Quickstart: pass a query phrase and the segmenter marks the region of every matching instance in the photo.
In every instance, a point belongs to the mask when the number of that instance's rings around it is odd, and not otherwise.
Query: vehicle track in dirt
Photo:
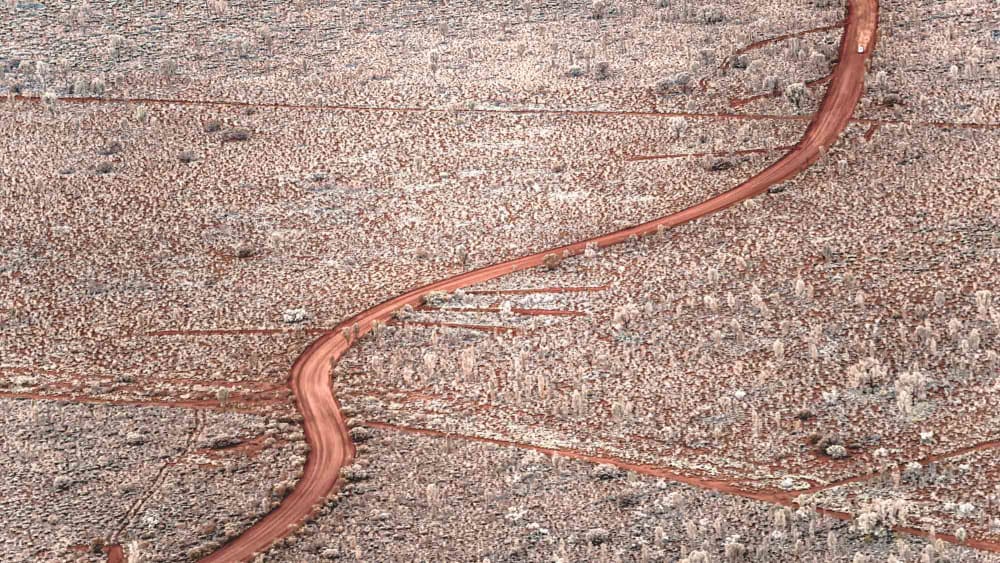
[[[711,479],[703,476],[680,474],[659,466],[635,462],[602,453],[588,453],[568,448],[541,446],[507,440],[421,428],[379,421],[364,421],[365,425],[377,429],[415,435],[483,443],[532,451],[595,464],[608,464],[623,470],[686,484],[691,486],[796,509],[800,508],[802,498],[819,492],[854,483],[866,482],[884,475],[882,471],[865,473],[826,484],[813,486],[807,489],[789,491],[759,490],[749,490],[725,480]],[[916,461],[925,466],[931,462],[945,460],[976,452],[1000,448],[1000,441],[991,440],[944,453],[924,457]],[[1000,553],[1000,543],[984,539],[968,538],[963,542],[953,535],[937,532],[936,536],[950,543],[959,544],[979,550]],[[847,521],[854,519],[851,513],[816,506],[817,512],[826,516]],[[926,538],[931,535],[928,531],[906,526],[893,526],[893,531]]]
[[[777,98],[783,96],[784,92],[780,90],[774,90],[774,91],[752,95],[747,97],[735,97],[730,99],[729,103],[730,107],[737,109],[762,99]],[[828,75],[804,82],[804,86],[809,89],[815,88],[824,84],[830,80],[830,76]]]
[[[205,417],[200,411],[193,411],[192,425],[182,450],[175,456],[165,461],[157,471],[152,482],[122,516],[118,527],[110,537],[110,543],[119,546],[117,551],[121,552],[119,538],[143,510],[150,500],[161,488],[166,479],[171,468],[192,451],[200,436],[205,426]],[[112,562],[113,550],[108,549],[108,560]]]
[[[233,412],[262,415],[267,414],[259,409],[246,408],[230,405],[222,406],[217,399],[207,400],[178,400],[134,399],[118,399],[94,397],[79,393],[67,394],[0,392],[0,399],[13,399],[60,402],[107,405],[138,407],[158,407],[188,409],[199,409],[223,412]]]
[[[235,100],[225,100],[143,97],[78,97],[58,98],[58,103],[75,104],[124,104],[158,106],[164,105],[239,108],[298,110],[313,111],[343,111],[383,113],[481,114],[540,115],[656,117],[676,117],[721,119],[806,121],[810,119],[810,115],[795,115],[718,112],[689,112],[622,110],[531,108],[457,108],[406,106],[367,106],[343,104],[304,104],[285,102],[255,102]],[[39,95],[20,95],[8,96],[8,100],[36,103],[42,102]]]
[[[210,562],[246,560],[265,550],[313,514],[340,482],[340,469],[353,461],[355,450],[330,381],[332,364],[338,362],[355,340],[369,331],[375,321],[384,322],[405,305],[419,306],[424,296],[432,291],[452,291],[525,269],[541,266],[548,255],[571,256],[583,253],[588,245],[603,247],[620,243],[635,237],[650,235],[719,211],[764,192],[771,186],[792,177],[813,164],[834,143],[851,120],[855,108],[863,93],[866,64],[874,48],[878,16],[878,0],[849,0],[838,61],[819,110],[813,117],[799,143],[779,160],[735,188],[681,211],[622,230],[474,270],[417,288],[377,305],[348,319],[310,345],[296,361],[291,370],[291,385],[303,418],[305,436],[311,449],[300,481],[282,503],[243,533],[201,561]],[[860,41],[864,42],[863,54],[856,51]]]
[[[470,114],[549,115],[668,118],[677,117],[696,119],[728,119],[758,121],[774,120],[779,121],[809,121],[815,117],[809,114],[782,114],[715,112],[644,111],[630,110],[560,109],[528,108],[448,108],[393,106],[368,106],[325,104],[301,104],[282,102],[253,102],[234,100],[219,100],[141,97],[68,97],[59,99],[59,103],[78,104],[120,104],[197,106],[266,109],[280,109],[314,111],[348,111],[382,113],[431,113],[465,115]],[[1000,129],[1000,123],[952,122],[948,121],[910,121],[903,119],[883,119],[851,117],[848,122],[870,125],[903,125],[949,129],[978,129],[989,130]],[[36,103],[41,103],[41,97],[32,95],[9,96],[8,100]]]
[[[776,152],[791,150],[795,146],[779,146],[771,148],[761,148],[741,149],[729,151],[715,152],[672,153],[653,155],[640,155],[630,156],[625,158],[625,162],[639,162],[643,161],[687,158],[724,157],[767,154],[773,151]]]
[[[810,34],[819,33],[830,31],[844,27],[846,21],[841,21],[833,24],[812,28],[801,31],[784,34],[753,42],[735,51],[733,55],[741,55],[760,48],[792,38],[800,38]]]

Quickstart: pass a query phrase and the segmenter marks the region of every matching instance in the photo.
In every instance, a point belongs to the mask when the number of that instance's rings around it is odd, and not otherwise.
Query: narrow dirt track
[[[602,286],[560,287],[527,288],[517,289],[493,289],[465,290],[468,295],[516,295],[539,294],[581,293],[605,291],[611,286],[603,285]]]
[[[742,149],[725,152],[706,152],[684,153],[673,153],[653,155],[640,155],[625,157],[625,162],[634,162],[682,158],[699,158],[708,156],[715,157],[736,156],[760,154],[766,154],[772,151],[787,151],[793,149],[795,146],[780,146],[771,148],[764,148]]]
[[[263,551],[306,519],[338,484],[340,469],[350,463],[356,453],[332,388],[330,378],[331,365],[341,358],[354,340],[345,338],[343,329],[357,326],[357,336],[367,334],[375,320],[384,321],[404,305],[419,306],[423,296],[432,291],[451,291],[525,269],[540,266],[549,254],[580,255],[590,243],[603,247],[627,241],[630,237],[653,234],[662,228],[670,228],[719,211],[764,192],[769,187],[793,176],[813,164],[846,127],[862,94],[867,60],[874,48],[878,14],[878,0],[849,0],[847,17],[840,48],[840,58],[821,106],[799,143],[783,157],[761,172],[735,188],[682,211],[619,231],[475,270],[415,289],[380,304],[345,321],[310,345],[291,368],[291,384],[302,416],[306,439],[311,448],[301,480],[292,492],[280,505],[250,528],[202,561],[211,562],[246,560]],[[856,52],[859,43],[865,45],[864,54]]]
[[[632,462],[609,456],[597,454],[590,454],[566,448],[553,448],[499,439],[457,434],[441,431],[376,421],[366,421],[365,425],[374,428],[400,432],[414,435],[463,440],[539,452],[551,456],[559,456],[595,464],[606,464],[631,472],[665,479],[704,489],[708,489],[742,497],[785,506],[794,506],[790,495],[748,491],[739,488],[728,482],[681,474],[658,466]]]
[[[317,105],[276,102],[253,102],[233,100],[205,100],[168,98],[68,97],[59,99],[59,103],[74,104],[124,104],[193,106],[320,111],[344,111],[384,113],[474,114],[545,115],[567,116],[632,117],[664,118],[679,117],[694,119],[726,119],[760,121],[772,120],[779,121],[806,121],[813,117],[806,114],[774,114],[718,112],[639,111],[631,110],[585,110],[529,108],[462,108],[456,109],[428,107],[327,105]],[[1000,130],[1000,123],[951,122],[947,121],[910,121],[902,119],[887,119],[852,117],[849,121],[855,123],[885,125],[903,125],[949,129]],[[11,100],[32,103],[41,103],[41,97],[33,95],[14,95]]]
[[[743,98],[731,98],[729,102],[730,107],[737,109],[762,99],[775,98],[782,96],[783,92],[779,90],[775,91],[758,94]],[[804,82],[806,88],[811,89],[823,84],[830,80],[830,75]]]
[[[304,104],[284,102],[252,102],[248,101],[143,97],[81,97],[59,98],[58,103],[75,104],[137,104],[155,106],[192,106],[319,111],[341,111],[382,113],[475,114],[543,115],[568,116],[643,117],[662,118],[677,117],[715,119],[804,121],[809,119],[809,115],[747,114],[724,112],[697,112],[617,110],[557,109],[531,108],[451,108],[408,106],[371,106],[324,104]],[[35,95],[16,95],[9,98],[15,101],[39,103],[41,98]]]
[[[515,315],[530,316],[588,316],[585,311],[553,309],[511,308],[510,313]],[[502,313],[502,309],[498,307],[441,307],[423,306],[415,309],[416,311],[420,311],[457,314],[466,313]]]
[[[796,509],[800,508],[799,499],[807,495],[852,483],[867,481],[880,476],[882,472],[866,473],[825,485],[815,486],[808,489],[783,492],[753,491],[738,487],[729,482],[676,473],[659,466],[637,463],[606,455],[590,454],[567,448],[551,448],[499,439],[453,433],[377,421],[364,421],[366,426],[408,434],[469,441],[540,452],[552,456],[559,456],[595,464],[608,464],[627,471],[669,480],[697,487]],[[935,461],[952,458],[972,452],[998,448],[1000,441],[989,441],[942,454],[926,457],[917,461],[923,465]],[[993,541],[970,538],[961,543],[954,535],[937,532],[936,536],[948,542],[962,545],[983,551],[1000,553],[1000,544]],[[817,511],[826,516],[846,521],[853,520],[852,514],[816,506]],[[892,527],[895,532],[922,537],[929,537],[929,531],[898,525]]]
[[[735,51],[734,55],[741,55],[768,45],[789,39],[794,37],[799,38],[809,34],[826,32],[841,28],[845,25],[843,21],[834,24],[813,28],[801,31],[784,34],[751,43]]]

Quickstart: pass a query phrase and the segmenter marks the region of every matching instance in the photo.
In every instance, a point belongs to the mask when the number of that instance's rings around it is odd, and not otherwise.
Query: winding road
[[[386,321],[395,311],[406,305],[419,306],[423,296],[432,291],[450,291],[499,277],[516,271],[540,266],[549,254],[578,255],[590,244],[602,247],[618,244],[634,236],[644,236],[706,216],[763,193],[771,186],[792,177],[816,162],[846,127],[863,92],[867,61],[874,49],[878,18],[878,0],[848,0],[847,16],[840,47],[840,56],[821,105],[800,141],[779,160],[735,188],[686,209],[633,227],[471,271],[417,288],[373,307],[345,321],[310,345],[291,368],[291,385],[302,415],[306,440],[311,448],[301,480],[282,503],[242,534],[201,561],[212,562],[248,560],[291,532],[315,511],[339,483],[340,469],[352,461],[356,452],[330,382],[331,366],[338,362],[354,341],[344,335],[344,328],[357,327],[356,338],[368,333],[374,321]],[[863,54],[858,52],[859,44],[865,46]]]

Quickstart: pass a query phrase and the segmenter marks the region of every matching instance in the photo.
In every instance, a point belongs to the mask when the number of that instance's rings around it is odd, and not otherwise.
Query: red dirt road
[[[721,210],[766,191],[768,187],[792,177],[818,160],[822,151],[834,142],[847,125],[862,94],[867,59],[873,51],[878,12],[877,0],[849,0],[847,22],[841,42],[840,59],[822,104],[799,143],[782,158],[755,176],[731,190],[682,211],[626,229],[465,273],[415,289],[380,304],[345,321],[310,345],[298,359],[291,370],[291,384],[304,420],[305,435],[311,450],[301,479],[290,495],[275,509],[242,534],[203,560],[213,562],[246,560],[265,550],[275,541],[286,536],[306,519],[338,484],[340,468],[350,463],[355,454],[346,424],[333,393],[330,378],[331,363],[338,361],[353,342],[344,336],[342,329],[357,325],[357,335],[367,334],[375,320],[384,321],[404,305],[419,306],[423,296],[432,291],[451,291],[521,270],[540,266],[548,254],[580,255],[589,243],[604,247],[626,241],[631,237],[653,234],[662,228],[670,228]],[[865,54],[857,53],[858,42],[865,44]]]

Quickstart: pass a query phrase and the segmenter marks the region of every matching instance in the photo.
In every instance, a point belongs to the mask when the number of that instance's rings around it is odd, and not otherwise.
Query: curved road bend
[[[788,179],[813,164],[844,130],[863,92],[866,63],[874,48],[878,17],[878,0],[848,0],[847,21],[841,41],[839,60],[822,103],[799,143],[776,162],[735,188],[679,212],[615,232],[475,270],[418,288],[382,303],[345,321],[310,345],[291,368],[291,385],[303,418],[305,436],[311,448],[301,480],[281,504],[251,527],[201,561],[210,563],[247,560],[269,548],[273,542],[284,537],[311,515],[338,484],[340,468],[349,464],[355,453],[345,422],[333,393],[330,378],[331,365],[339,360],[352,343],[343,336],[342,329],[357,324],[361,336],[369,331],[373,321],[388,319],[395,311],[408,304],[416,306],[429,291],[451,291],[520,270],[540,266],[547,255],[554,253],[578,255],[591,243],[603,247],[623,242],[630,237],[655,233],[660,228],[670,228],[721,210],[766,191],[768,187]],[[859,44],[864,46],[864,53],[857,52]]]

